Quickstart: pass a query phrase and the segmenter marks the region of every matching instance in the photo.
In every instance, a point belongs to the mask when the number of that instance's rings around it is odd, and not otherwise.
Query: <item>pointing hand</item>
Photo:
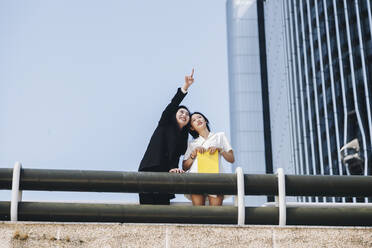
[[[183,88],[187,91],[189,87],[193,84],[194,80],[193,76],[194,74],[194,68],[193,68],[190,76],[186,75],[185,78],[185,83]]]

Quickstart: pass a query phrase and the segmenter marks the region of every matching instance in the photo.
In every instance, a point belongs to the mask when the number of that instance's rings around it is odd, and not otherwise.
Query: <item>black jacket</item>
[[[157,127],[152,136],[146,151],[142,159],[139,167],[139,171],[167,172],[173,168],[178,168],[179,159],[181,155],[185,153],[187,146],[188,133],[187,131],[187,126],[180,130],[175,116],[181,102],[186,95],[178,88],[177,92],[163,112]]]

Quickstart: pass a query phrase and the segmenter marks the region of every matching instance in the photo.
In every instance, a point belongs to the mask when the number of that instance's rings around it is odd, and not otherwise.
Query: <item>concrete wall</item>
[[[103,248],[108,247],[222,247],[258,247],[262,248],[297,247],[372,247],[372,228],[354,227],[288,227],[266,226],[246,226],[242,227],[215,225],[175,225],[153,224],[100,224],[94,223],[90,224],[76,223],[43,223],[21,222],[17,223],[5,222],[0,222],[0,248],[21,247],[95,247]]]

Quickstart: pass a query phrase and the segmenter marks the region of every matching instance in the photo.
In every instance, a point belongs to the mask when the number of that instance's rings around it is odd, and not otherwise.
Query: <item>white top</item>
[[[185,95],[188,91],[183,88],[183,85],[181,88],[181,90]]]
[[[214,133],[210,132],[208,137],[205,139],[201,136],[200,136],[189,143],[186,151],[184,156],[184,160],[190,159],[189,158],[193,150],[197,147],[202,147],[206,149],[213,147],[221,148],[223,152],[228,152],[233,149],[232,148],[226,137],[225,133],[223,132]],[[197,157],[196,157],[192,164],[190,168],[187,172],[197,173],[198,171],[197,164]],[[223,165],[222,167],[221,158],[221,153],[219,153],[219,171],[223,173],[226,173],[230,171],[225,171]]]

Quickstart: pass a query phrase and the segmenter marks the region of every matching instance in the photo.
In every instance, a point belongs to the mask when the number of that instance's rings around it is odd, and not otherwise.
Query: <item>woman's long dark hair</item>
[[[189,132],[191,136],[195,139],[199,137],[199,135],[197,131],[193,130],[191,130],[191,121],[192,115],[197,114],[201,115],[205,120],[206,122],[206,126],[208,130],[209,131],[210,131],[209,122],[209,121],[205,115],[199,112],[194,112],[190,115],[189,128]]]

